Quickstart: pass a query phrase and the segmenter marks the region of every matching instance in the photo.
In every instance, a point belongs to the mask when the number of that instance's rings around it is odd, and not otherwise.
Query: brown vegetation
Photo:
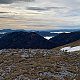
[[[56,52],[53,50],[29,50],[31,49],[27,50],[19,50],[15,49],[17,50],[2,50],[0,56],[0,80],[80,80],[80,52],[70,53],[65,53],[56,51]],[[25,56],[26,55],[28,56]]]

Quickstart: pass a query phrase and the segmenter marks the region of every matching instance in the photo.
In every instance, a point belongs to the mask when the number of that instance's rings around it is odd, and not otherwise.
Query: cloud
[[[36,1],[34,0],[0,0],[0,4],[8,4],[19,1],[30,2]]]
[[[7,4],[12,2],[12,0],[0,0],[0,4]]]
[[[0,12],[0,14],[8,13],[10,12]]]
[[[40,11],[44,11],[49,10],[47,8],[35,7],[28,7],[27,10],[33,10]]]
[[[54,9],[63,9],[65,7],[27,7],[27,10],[40,11],[48,11]]]
[[[69,28],[71,25],[74,29],[75,26],[79,26],[76,28],[79,28],[80,22],[80,0],[0,0],[0,17],[1,19],[5,19],[6,22],[6,18],[7,19],[11,19],[14,20],[14,21],[7,22],[8,23],[3,22],[3,25],[7,25],[6,26],[10,25],[10,27],[14,25],[20,25],[20,27],[23,26],[25,26],[25,29],[27,25],[30,29],[32,26],[35,28],[34,26],[35,26],[40,29],[42,28],[40,27],[44,27],[45,30],[47,26],[48,27],[50,26],[51,28],[55,26],[57,26],[61,28],[63,27],[64,28]],[[15,21],[16,21],[17,22],[13,22]],[[30,25],[31,27],[29,27]],[[56,28],[58,27],[54,27]]]

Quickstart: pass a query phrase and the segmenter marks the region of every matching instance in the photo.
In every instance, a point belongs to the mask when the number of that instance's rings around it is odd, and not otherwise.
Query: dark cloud
[[[35,7],[28,7],[27,10],[31,10],[42,11],[46,11],[47,9],[47,8]]]
[[[5,17],[4,15],[4,17],[2,16],[3,17],[0,17],[1,18],[7,18],[9,17]]]
[[[34,0],[0,0],[0,4],[8,4],[12,3],[16,1],[20,1],[31,2],[36,1]]]
[[[8,4],[13,2],[13,0],[0,0],[0,4]]]
[[[1,14],[8,13],[10,12],[0,12]]]
[[[47,11],[53,9],[61,9],[65,7],[42,7],[44,8],[38,7],[27,7],[27,10],[31,10],[40,11]]]

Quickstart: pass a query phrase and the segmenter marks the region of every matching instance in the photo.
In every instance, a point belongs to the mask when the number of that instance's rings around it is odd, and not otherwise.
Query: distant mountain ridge
[[[13,48],[14,49],[19,48],[19,49],[23,48],[30,49],[28,48],[35,49],[50,49],[64,45],[74,42],[78,40],[80,40],[80,31],[73,32],[69,33],[62,33],[57,35],[49,40],[45,39],[44,37],[40,35],[35,32],[28,32],[22,31],[18,31],[16,32],[11,32],[4,34],[5,35],[1,37],[0,40],[0,49],[6,49]]]
[[[18,29],[2,29],[1,28],[0,33],[6,33],[13,32],[17,32],[21,31],[26,32],[35,32],[40,35],[46,37],[46,36],[50,37],[51,36],[55,36],[59,33],[71,32],[78,31],[78,29],[64,29],[52,30],[30,30]],[[1,34],[0,38],[2,35],[4,34]]]
[[[55,42],[56,46],[55,44],[56,47],[61,46],[66,44],[71,43],[80,39],[80,31],[76,31],[76,32],[67,33],[63,33],[59,34],[56,36],[50,39],[49,41],[53,43],[54,44]]]
[[[44,48],[48,49],[53,47],[52,46],[50,42],[41,36],[34,32],[29,32],[31,33],[27,32],[19,31],[21,32],[13,32],[5,34],[1,39],[0,37],[0,49],[9,48],[15,48],[13,49],[18,48],[31,48],[36,49],[38,48],[43,49],[41,48],[46,49]]]

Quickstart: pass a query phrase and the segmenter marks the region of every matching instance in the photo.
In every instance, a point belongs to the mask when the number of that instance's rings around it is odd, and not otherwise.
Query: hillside
[[[2,49],[4,50],[0,50],[0,80],[80,80],[80,52],[70,53],[65,53],[57,51],[56,53],[52,48],[52,50],[44,49]]]
[[[66,48],[69,47],[73,47],[80,46],[80,40],[76,40],[78,41],[75,41],[71,43],[66,44],[61,46],[59,46],[55,48],[54,49],[54,50],[58,50],[58,51],[63,48],[66,47]]]
[[[60,46],[74,42],[80,39],[80,31],[76,31],[78,32],[65,33],[58,34],[58,35],[50,39],[49,41],[53,43],[54,44],[55,42],[56,46],[55,44],[56,47]]]
[[[78,41],[75,41],[71,43],[64,45],[62,46],[69,46],[73,47],[76,46],[80,46],[80,40],[76,40]]]
[[[20,48],[31,48],[36,49],[34,48],[38,49],[36,48],[40,49],[38,48],[42,49],[40,48],[46,49],[44,48],[48,49],[53,47],[52,46],[50,42],[41,36],[34,32],[29,32],[31,33],[27,32],[24,32],[21,31],[17,32],[13,32],[5,34],[4,36],[0,38],[0,49],[2,49],[7,48],[5,49],[10,48],[14,48],[12,49],[16,48],[14,49],[18,48],[22,49]]]
[[[15,49],[19,48],[18,49],[24,48],[27,49],[31,48],[32,49],[50,49],[65,45],[71,43],[74,45],[76,44],[77,45],[75,42],[76,41],[80,40],[80,31],[68,33],[63,33],[59,34],[54,37],[48,40],[44,38],[46,37],[44,37],[40,35],[35,32],[28,32],[22,31],[18,31],[16,32],[12,32],[4,34],[0,39],[0,49],[9,49],[10,48]],[[73,43],[74,41],[74,44]]]

